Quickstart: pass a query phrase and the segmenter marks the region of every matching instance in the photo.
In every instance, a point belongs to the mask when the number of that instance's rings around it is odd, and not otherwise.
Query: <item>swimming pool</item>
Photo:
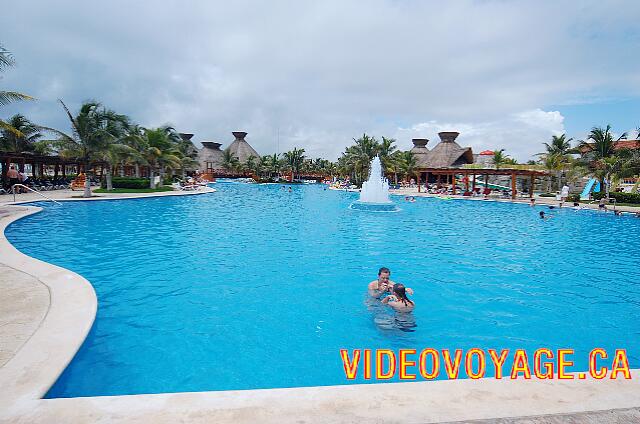
[[[294,186],[292,194],[277,185],[217,184],[218,192],[206,195],[132,200],[65,203],[61,206],[42,204],[44,211],[13,223],[6,231],[7,238],[24,253],[80,273],[94,285],[99,303],[95,324],[85,343],[47,396],[60,397],[347,384],[339,354],[340,348],[511,348],[575,348],[576,370],[586,370],[586,352],[595,347],[627,349],[632,367],[638,368],[640,292],[636,269],[640,263],[640,219],[564,209],[550,212],[556,216],[546,222],[537,217],[538,208],[506,203],[418,199],[414,204],[395,199],[402,211],[395,213],[370,213],[348,209],[358,194],[323,190],[321,186]],[[367,301],[366,286],[381,265],[392,268],[392,279],[415,289],[416,310],[410,317],[400,316]]]

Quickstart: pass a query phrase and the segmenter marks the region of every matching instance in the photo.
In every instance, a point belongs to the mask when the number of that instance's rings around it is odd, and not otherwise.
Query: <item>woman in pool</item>
[[[382,299],[382,303],[391,306],[395,310],[401,312],[409,312],[413,310],[415,306],[414,302],[409,299],[406,294],[406,290],[404,284],[397,283],[393,285],[393,295],[388,296]]]

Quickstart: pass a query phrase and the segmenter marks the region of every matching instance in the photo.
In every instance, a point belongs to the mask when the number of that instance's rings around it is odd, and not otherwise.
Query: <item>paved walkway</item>
[[[458,195],[443,195],[420,192],[420,194],[415,187],[413,188],[405,188],[394,190],[390,190],[390,194],[398,196],[432,197],[438,197],[443,196],[457,199],[461,199],[471,201],[494,201],[512,203],[517,203],[530,204],[530,197],[518,197],[515,199],[491,196],[485,200],[483,196],[479,196],[475,197]],[[545,197],[540,197],[536,196],[535,201],[536,205],[548,205],[559,206],[559,202],[555,198]],[[640,206],[616,206],[619,210],[633,213],[640,212]],[[594,202],[590,203],[580,203],[581,208],[598,210],[598,202]],[[572,207],[572,202],[564,202],[563,207],[568,208]],[[608,204],[607,207],[611,210],[614,206],[613,204]]]
[[[4,366],[33,334],[41,323],[47,312],[49,305],[49,292],[46,286],[32,276],[2,264],[0,264],[0,305],[0,367]]]
[[[171,196],[212,192],[216,190],[208,187],[204,187],[200,190],[196,191],[175,191],[148,193],[105,193],[93,194],[91,198],[82,198],[82,191],[73,191],[69,189],[60,190],[44,191],[41,194],[32,192],[23,193],[15,195],[15,201],[19,203],[22,202],[47,201],[43,196],[47,197],[54,200],[85,200],[115,199],[148,197]],[[14,203],[14,198],[13,194],[0,195],[0,206]]]
[[[528,417],[466,421],[466,423],[473,424],[619,424],[640,423],[640,408],[609,410],[583,413],[551,415]],[[459,421],[454,424],[462,423],[465,421]]]

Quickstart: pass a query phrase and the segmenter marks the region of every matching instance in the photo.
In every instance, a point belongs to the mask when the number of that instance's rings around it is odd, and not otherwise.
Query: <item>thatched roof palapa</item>
[[[223,158],[223,153],[221,149],[220,150],[221,143],[214,142],[210,141],[202,141],[203,148],[198,151],[198,159],[199,165],[201,170],[212,169],[218,169],[222,168]]]
[[[412,140],[414,147],[410,150],[416,160],[417,167],[422,167],[428,165],[428,158],[429,150],[426,146],[429,140],[427,139],[416,138]]]
[[[454,141],[459,136],[459,132],[441,132],[437,134],[439,135],[441,142],[428,152],[426,159],[423,163],[418,162],[418,168],[440,168],[459,167],[465,164],[470,164],[474,162],[472,150],[470,147],[463,148]]]
[[[245,132],[236,131],[231,133],[236,137],[234,141],[227,149],[235,156],[236,156],[241,163],[245,163],[250,156],[254,156],[257,160],[261,157],[256,151],[244,138],[246,137],[247,133]]]

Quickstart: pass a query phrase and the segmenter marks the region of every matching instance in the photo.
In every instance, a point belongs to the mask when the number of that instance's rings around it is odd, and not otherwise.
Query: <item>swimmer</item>
[[[607,211],[606,203],[606,199],[604,197],[600,199],[598,206],[599,210],[601,210],[605,212]]]
[[[414,302],[410,300],[407,296],[406,292],[407,290],[403,284],[398,283],[393,285],[392,290],[393,290],[393,294],[382,299],[382,303],[391,306],[395,310],[399,312],[408,312],[412,311],[415,307]]]
[[[544,220],[546,220],[552,218],[552,216],[547,216],[544,211],[540,211],[539,213],[539,217]]]
[[[414,196],[411,196],[409,200],[409,202],[415,202],[416,200]]]
[[[579,204],[578,202],[574,202],[573,204],[573,208],[571,209],[578,210],[582,209]]]
[[[534,207],[535,205],[535,198],[531,198],[529,205],[530,207]]]
[[[384,294],[390,291],[390,287],[394,284],[390,280],[390,272],[389,268],[381,267],[378,272],[378,279],[371,282],[368,286],[369,293],[372,297],[379,298]]]
[[[376,298],[380,298],[387,294],[392,292],[392,287],[394,284],[390,279],[391,272],[389,268],[381,267],[378,272],[378,279],[373,281],[369,283],[368,287],[369,295]],[[410,288],[406,288],[406,290],[409,294],[413,295],[413,290]]]
[[[614,210],[614,215],[617,216],[622,216],[622,211],[620,210]]]

